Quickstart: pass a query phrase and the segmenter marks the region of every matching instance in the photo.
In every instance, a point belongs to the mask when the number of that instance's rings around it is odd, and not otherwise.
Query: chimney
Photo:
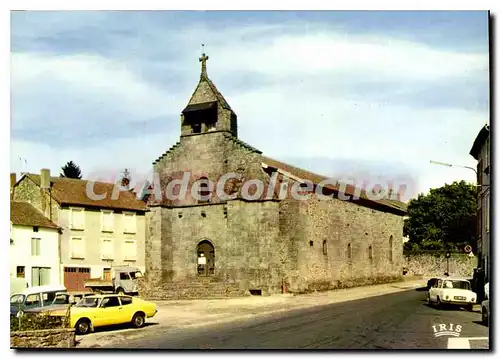
[[[40,182],[40,187],[43,189],[49,189],[50,187],[50,170],[48,169],[41,169]]]
[[[11,190],[17,181],[17,177],[16,173],[10,173],[10,184]]]

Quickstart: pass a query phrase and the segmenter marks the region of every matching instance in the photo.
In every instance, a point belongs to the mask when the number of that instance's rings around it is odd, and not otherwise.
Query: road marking
[[[468,338],[449,338],[448,341],[447,349],[470,349],[470,346]]]
[[[486,337],[467,337],[463,338],[449,338],[448,340],[447,349],[470,349],[470,341],[473,340],[487,340],[490,338]]]

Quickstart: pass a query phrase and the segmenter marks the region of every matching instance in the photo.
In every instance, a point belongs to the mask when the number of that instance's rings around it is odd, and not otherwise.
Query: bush
[[[66,315],[60,316],[51,315],[49,312],[33,313],[23,313],[23,315],[19,317],[12,315],[10,317],[10,331],[16,331],[39,330],[49,329],[68,328],[69,326],[69,307]]]

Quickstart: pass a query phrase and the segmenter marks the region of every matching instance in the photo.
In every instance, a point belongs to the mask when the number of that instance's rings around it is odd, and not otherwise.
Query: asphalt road
[[[355,349],[447,349],[450,345],[449,338],[454,338],[452,346],[461,348],[482,349],[488,348],[488,341],[481,338],[488,337],[488,328],[480,324],[481,316],[479,312],[468,312],[462,309],[437,309],[426,305],[426,291],[410,290],[398,293],[341,303],[281,313],[258,319],[198,329],[168,330],[149,333],[140,339],[134,339],[112,346],[115,348],[164,349]],[[439,324],[445,324],[448,330],[451,322],[455,328],[461,324],[461,330],[457,339],[449,335],[438,337],[433,336],[435,329],[439,332]],[[479,338],[470,340],[466,338]]]

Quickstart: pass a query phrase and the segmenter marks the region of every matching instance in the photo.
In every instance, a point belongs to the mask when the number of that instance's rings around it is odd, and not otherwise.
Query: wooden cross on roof
[[[206,63],[206,62],[209,58],[209,56],[206,56],[206,55],[203,51],[202,55],[203,56],[199,58],[199,60],[202,64],[202,68],[201,75],[203,76],[207,76]],[[202,48],[204,49],[204,44],[202,44]]]

